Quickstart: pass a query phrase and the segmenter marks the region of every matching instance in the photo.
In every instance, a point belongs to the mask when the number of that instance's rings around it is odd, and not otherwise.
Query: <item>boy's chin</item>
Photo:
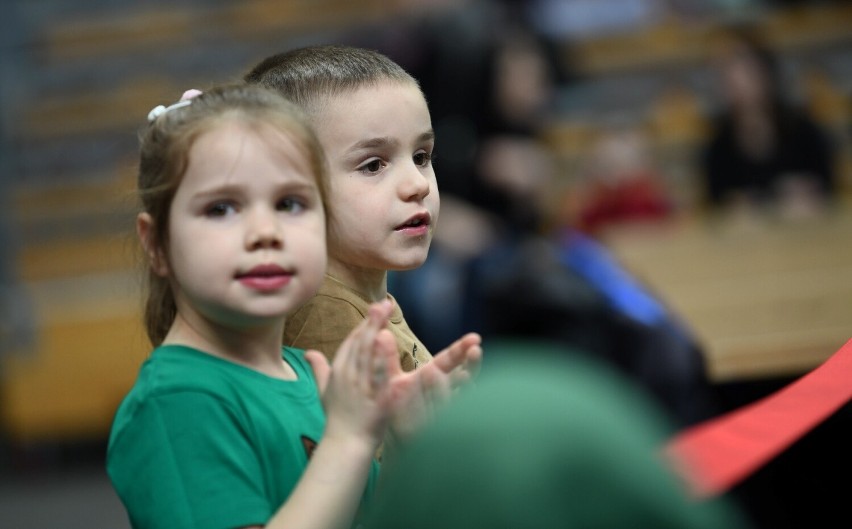
[[[418,268],[424,264],[428,255],[425,251],[422,256],[411,257],[410,259],[398,261],[394,263],[389,263],[388,271],[395,271],[399,272],[411,270]]]

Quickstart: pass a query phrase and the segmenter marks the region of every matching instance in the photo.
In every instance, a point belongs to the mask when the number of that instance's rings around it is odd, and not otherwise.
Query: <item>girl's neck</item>
[[[163,343],[189,346],[216,357],[221,358],[257,371],[274,378],[295,379],[297,375],[283,359],[281,353],[283,330],[283,322],[267,326],[241,329],[224,327],[213,323],[194,314],[188,317],[179,311]]]
[[[339,262],[330,257],[328,264],[327,275],[333,279],[354,290],[372,302],[382,301],[387,298],[387,270],[381,270],[356,267]]]

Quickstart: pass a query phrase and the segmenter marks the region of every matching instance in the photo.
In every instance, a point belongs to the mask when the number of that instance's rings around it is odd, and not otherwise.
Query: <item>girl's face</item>
[[[240,328],[275,322],[301,305],[317,291],[324,275],[326,264],[325,226],[324,211],[314,175],[307,160],[291,139],[270,128],[251,128],[235,120],[226,120],[199,137],[191,148],[188,167],[171,205],[168,260],[158,271],[172,280],[178,310],[183,317],[227,327]]]
[[[431,161],[434,139],[430,115],[423,94],[414,83],[388,81],[330,98],[315,122],[317,133],[329,160],[330,178],[328,207],[330,212],[329,255],[331,266],[340,265],[350,270],[404,270],[420,266],[427,256],[439,210],[439,200],[436,180]]]

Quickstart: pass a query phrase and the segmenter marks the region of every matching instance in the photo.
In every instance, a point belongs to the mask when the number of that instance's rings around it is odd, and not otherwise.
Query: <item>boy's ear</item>
[[[169,270],[163,251],[154,235],[154,222],[150,215],[146,212],[137,214],[136,225],[137,234],[150,263],[151,268],[156,275],[163,277],[167,277]]]

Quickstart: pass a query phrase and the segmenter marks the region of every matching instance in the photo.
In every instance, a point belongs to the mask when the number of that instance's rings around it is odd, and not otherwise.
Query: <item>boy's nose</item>
[[[405,173],[400,188],[401,194],[405,200],[417,199],[418,200],[427,196],[431,192],[430,183],[430,178],[429,174],[423,172],[422,168],[412,163],[405,168]]]

